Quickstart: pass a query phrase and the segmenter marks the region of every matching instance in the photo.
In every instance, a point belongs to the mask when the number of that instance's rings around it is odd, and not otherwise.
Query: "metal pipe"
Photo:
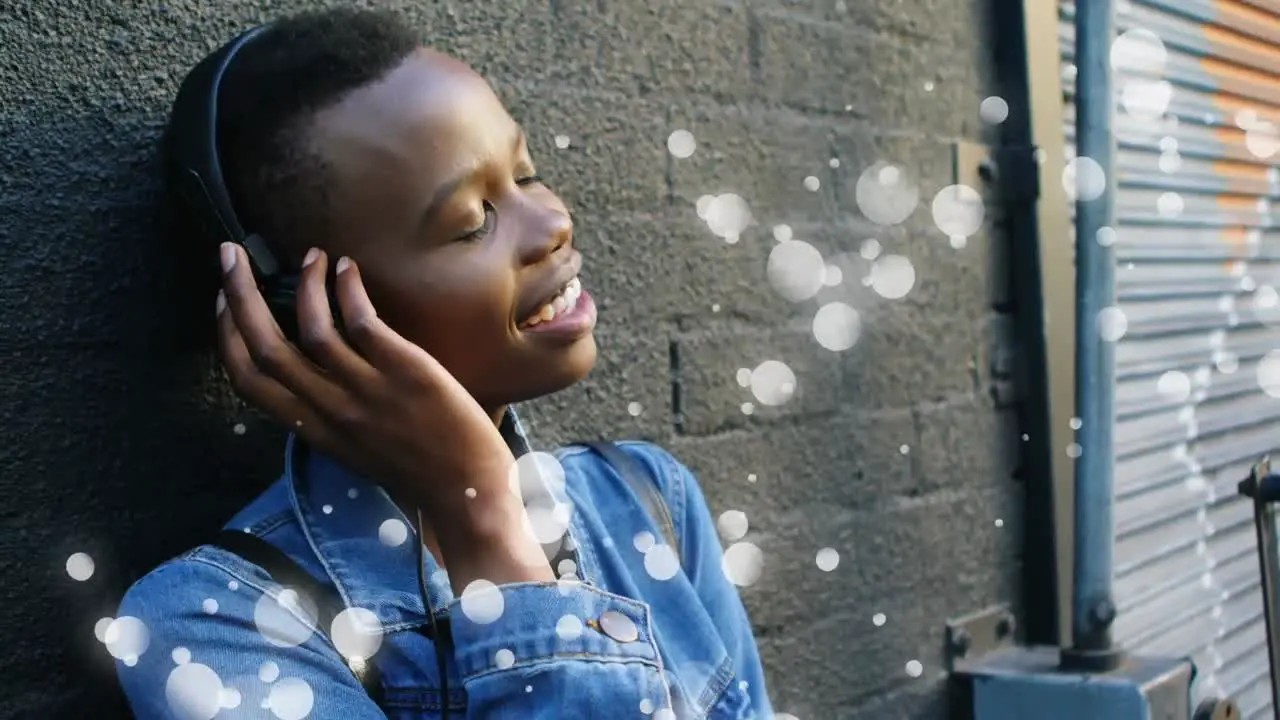
[[[1086,664],[1106,666],[1119,661],[1112,649],[1111,624],[1116,613],[1113,594],[1115,366],[1114,343],[1103,338],[1100,329],[1115,312],[1107,309],[1114,305],[1115,259],[1111,243],[1098,243],[1099,231],[1114,226],[1115,204],[1113,113],[1114,101],[1110,54],[1114,31],[1114,6],[1112,0],[1077,0],[1075,5],[1076,117],[1077,160],[1076,243],[1076,411],[1081,424],[1077,437],[1081,453],[1075,464],[1074,545],[1071,657]],[[1091,160],[1101,167],[1107,184],[1099,196],[1084,185],[1095,173],[1085,172]]]

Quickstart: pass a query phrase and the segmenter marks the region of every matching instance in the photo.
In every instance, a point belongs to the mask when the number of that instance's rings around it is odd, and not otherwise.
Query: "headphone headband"
[[[258,277],[264,281],[277,275],[280,269],[278,260],[262,237],[245,229],[237,216],[223,175],[218,138],[218,102],[223,77],[240,50],[267,31],[269,26],[263,25],[242,33],[203,59],[186,77],[180,87],[172,109],[168,131],[167,157],[169,181],[206,235],[217,243],[231,241],[244,247]]]

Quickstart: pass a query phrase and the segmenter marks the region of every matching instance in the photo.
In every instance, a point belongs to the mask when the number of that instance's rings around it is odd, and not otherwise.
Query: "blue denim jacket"
[[[576,551],[576,562],[558,569],[560,582],[504,585],[474,602],[453,597],[446,573],[424,552],[430,602],[437,615],[448,613],[453,651],[445,657],[450,718],[708,718],[719,719],[774,718],[750,624],[737,592],[722,570],[722,549],[701,490],[691,473],[664,450],[648,443],[624,442],[619,445],[652,473],[670,509],[679,542],[680,572],[671,563],[676,554],[663,547],[662,533],[627,483],[602,458],[578,446],[557,452],[565,482],[551,492],[571,506],[566,544]],[[133,584],[120,605],[118,626],[132,633],[133,652],[117,661],[118,676],[137,718],[437,718],[442,712],[436,649],[422,629],[430,623],[419,596],[414,527],[381,489],[317,453],[302,468],[294,468],[288,451],[283,476],[228,524],[270,541],[340,596],[349,610],[329,633],[313,632],[297,599],[248,562],[215,546],[201,546],[163,564]],[[349,656],[372,650],[385,693],[379,710],[348,667]],[[507,438],[519,455],[528,449],[517,421]]]

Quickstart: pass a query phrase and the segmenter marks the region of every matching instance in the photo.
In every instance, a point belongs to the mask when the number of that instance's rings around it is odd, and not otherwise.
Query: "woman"
[[[118,664],[119,677],[137,717],[463,718],[772,717],[758,654],[743,605],[724,575],[713,522],[695,478],[665,451],[646,443],[562,450],[557,457],[530,452],[511,405],[565,388],[587,375],[596,360],[594,304],[578,278],[582,263],[566,207],[538,176],[521,131],[484,80],[464,64],[420,46],[415,33],[392,14],[346,9],[292,16],[239,41],[211,95],[216,118],[215,158],[234,210],[217,217],[223,285],[216,304],[220,353],[233,384],[244,397],[293,430],[281,478],[226,525],[236,532],[161,565],[131,587],[118,614],[150,639]],[[176,163],[175,182],[199,214],[217,177]],[[170,144],[190,158],[192,142],[179,95]],[[273,260],[297,280],[258,287]]]

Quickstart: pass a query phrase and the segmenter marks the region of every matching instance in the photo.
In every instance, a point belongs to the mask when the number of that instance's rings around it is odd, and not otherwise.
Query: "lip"
[[[593,299],[589,293],[584,289],[572,311],[555,317],[550,321],[522,329],[521,332],[531,335],[569,340],[577,339],[586,335],[594,328],[597,318],[597,310]]]
[[[528,319],[544,305],[553,299],[566,284],[580,273],[583,261],[581,253],[573,249],[568,259],[551,271],[535,285],[535,290],[527,294],[527,300],[519,305],[515,320],[518,325]]]

